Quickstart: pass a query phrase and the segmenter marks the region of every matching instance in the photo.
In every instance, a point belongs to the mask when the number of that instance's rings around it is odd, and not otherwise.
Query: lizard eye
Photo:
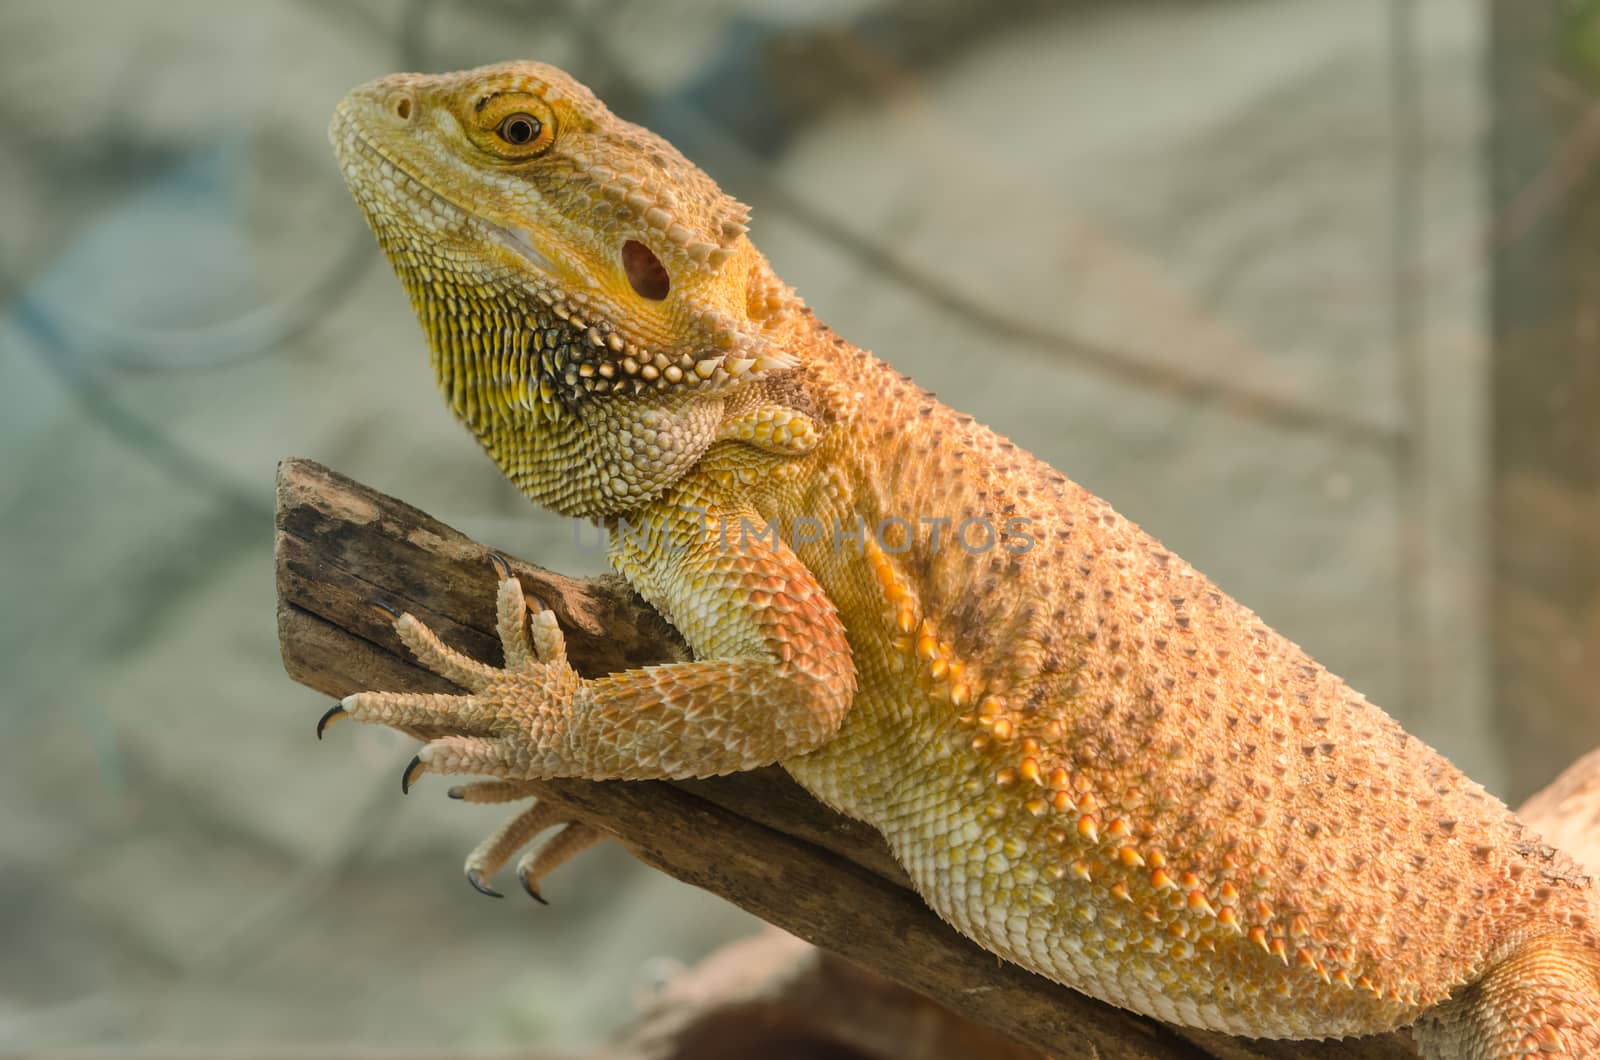
[[[508,143],[515,146],[523,146],[533,142],[539,137],[543,127],[539,119],[531,115],[523,113],[515,113],[502,120],[496,130],[499,136]]]
[[[548,149],[554,141],[557,130],[556,116],[545,101],[535,95],[524,93],[489,94],[477,102],[467,120],[471,136],[481,148],[505,162],[518,163],[531,159]]]

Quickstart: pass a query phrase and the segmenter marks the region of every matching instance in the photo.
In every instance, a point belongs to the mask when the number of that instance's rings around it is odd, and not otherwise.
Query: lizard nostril
[[[413,112],[413,103],[409,95],[401,94],[393,102],[394,113],[403,121],[409,121]]]
[[[658,257],[644,244],[635,240],[628,240],[623,245],[621,252],[622,263],[628,279],[634,291],[642,297],[657,301],[664,299],[670,290],[670,276]]]

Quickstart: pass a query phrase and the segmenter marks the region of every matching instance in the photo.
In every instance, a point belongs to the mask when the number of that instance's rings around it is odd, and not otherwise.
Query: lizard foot
[[[475,773],[502,778],[451,788],[450,797],[475,803],[506,803],[534,795],[524,778],[534,774],[533,760],[541,741],[540,721],[552,704],[567,700],[581,680],[567,662],[564,639],[553,613],[535,600],[531,605],[502,557],[490,556],[500,578],[497,599],[497,626],[505,657],[503,669],[479,662],[445,645],[433,631],[409,613],[400,613],[378,602],[373,604],[392,618],[398,636],[425,667],[468,690],[466,695],[366,692],[347,696],[324,714],[316,725],[319,740],[329,726],[341,718],[445,733],[428,742],[406,766],[400,782],[404,793],[425,773]],[[475,889],[494,898],[503,896],[485,881],[541,832],[562,826],[548,841],[527,851],[518,862],[517,873],[525,892],[545,905],[537,882],[570,858],[604,838],[599,831],[538,800],[508,820],[474,849],[466,861],[465,876]]]
[[[569,819],[557,808],[548,803],[537,801],[506,821],[478,845],[467,857],[464,870],[468,882],[481,893],[493,897],[503,896],[485,882],[540,833],[554,826],[560,829],[547,841],[526,851],[517,863],[516,873],[525,892],[541,904],[549,904],[538,888],[538,881],[571,858],[604,838],[603,834],[585,823]],[[449,793],[452,798],[478,803],[503,803],[528,797],[531,793],[527,785],[518,782],[488,781],[452,788]]]
[[[500,556],[492,557],[501,576],[497,598],[497,626],[505,657],[504,668],[491,667],[449,647],[429,628],[408,611],[394,617],[394,630],[421,664],[468,691],[463,695],[411,692],[365,692],[348,695],[318,721],[318,736],[343,717],[405,729],[442,733],[421,748],[402,774],[403,792],[425,773],[481,774],[514,781],[540,775],[539,758],[553,739],[552,724],[582,682],[567,660],[564,638],[553,613],[535,601],[531,608],[518,581]]]

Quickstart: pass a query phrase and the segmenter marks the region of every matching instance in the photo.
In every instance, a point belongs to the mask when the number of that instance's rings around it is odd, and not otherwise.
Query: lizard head
[[[616,117],[585,87],[552,66],[519,61],[439,76],[398,74],[357,87],[339,105],[329,130],[346,182],[402,281],[429,338],[435,373],[454,411],[526,493],[559,510],[588,515],[627,510],[661,490],[711,443],[725,396],[797,362],[766,335],[779,303],[767,265],[745,236],[748,211],[662,138]],[[607,453],[619,433],[624,440],[651,436],[650,452]]]

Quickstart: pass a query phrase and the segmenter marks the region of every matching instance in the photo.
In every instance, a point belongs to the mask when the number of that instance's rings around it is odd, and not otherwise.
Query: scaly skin
[[[1259,1037],[1357,1036],[1415,1022],[1428,1056],[1600,1056],[1600,952],[1591,882],[1484,790],[1092,494],[831,333],[775,275],[745,235],[747,212],[660,138],[614,117],[586,89],[550,66],[516,63],[436,77],[397,75],[357,88],[340,106],[330,131],[347,181],[414,302],[449,404],[504,471],[535,502],[612,526],[611,561],[686,637],[698,660],[582,680],[567,665],[549,613],[528,617],[515,581],[501,582],[504,671],[453,654],[409,615],[397,627],[423,660],[470,690],[464,697],[362,693],[331,712],[433,734],[409,772],[491,774],[462,797],[506,802],[524,779],[701,777],[778,762],[824,802],[881,830],[930,907],[995,954],[1112,1004],[1176,1023]],[[536,805],[484,844],[468,864],[476,885],[553,819]],[[579,829],[522,865],[527,883],[595,836]]]

